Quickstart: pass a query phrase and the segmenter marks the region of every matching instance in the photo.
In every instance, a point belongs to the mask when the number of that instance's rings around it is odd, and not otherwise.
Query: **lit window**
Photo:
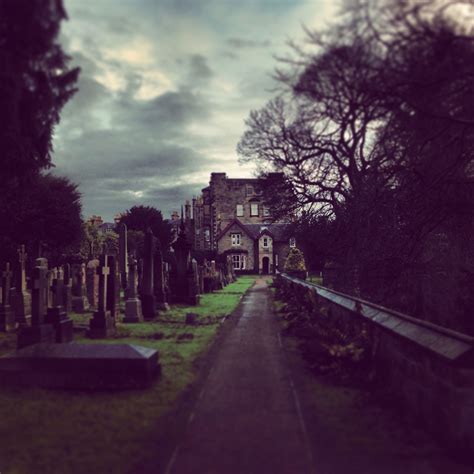
[[[231,236],[231,242],[232,246],[237,246],[241,245],[241,234],[239,233],[232,233]]]
[[[253,195],[254,193],[254,189],[252,185],[247,185],[246,188],[246,195],[249,196]]]
[[[263,216],[265,217],[269,217],[270,215],[270,210],[267,206],[263,207]]]
[[[233,267],[235,270],[244,270],[246,265],[246,262],[245,255],[232,255],[232,259]]]
[[[244,216],[244,206],[241,204],[237,204],[236,207],[236,214],[239,218],[240,217]]]
[[[259,208],[258,203],[251,203],[251,216],[258,216],[259,214]]]
[[[289,241],[289,246],[292,247],[296,247],[296,241],[294,237],[291,237]]]

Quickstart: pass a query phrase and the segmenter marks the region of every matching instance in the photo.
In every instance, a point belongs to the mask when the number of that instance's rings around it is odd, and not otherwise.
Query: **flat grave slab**
[[[0,384],[5,385],[62,389],[97,390],[148,388],[160,372],[159,355],[157,350],[135,345],[127,344],[83,344],[71,342],[66,344],[42,343],[32,345],[0,357]]]

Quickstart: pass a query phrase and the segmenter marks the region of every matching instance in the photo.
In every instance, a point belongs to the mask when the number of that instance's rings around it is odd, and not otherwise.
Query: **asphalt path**
[[[240,318],[226,338],[199,396],[195,409],[191,412],[186,431],[175,450],[166,469],[166,474],[284,474],[313,473],[313,462],[300,405],[282,348],[277,321],[272,315],[271,301],[265,279],[258,279],[250,291],[244,296]]]

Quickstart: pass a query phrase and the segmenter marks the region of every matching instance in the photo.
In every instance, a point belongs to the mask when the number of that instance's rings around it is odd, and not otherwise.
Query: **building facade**
[[[221,255],[230,255],[236,272],[272,273],[283,267],[291,245],[295,245],[294,232],[294,225],[287,222],[274,222],[269,208],[266,207],[259,189],[259,179],[232,179],[227,177],[226,173],[212,173],[209,186],[203,189],[201,196],[194,198],[192,204],[186,203],[185,214],[186,228],[192,237],[194,249],[198,251],[214,251]]]

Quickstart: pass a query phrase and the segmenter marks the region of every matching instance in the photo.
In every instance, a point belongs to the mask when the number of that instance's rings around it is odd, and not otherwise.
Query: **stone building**
[[[203,189],[201,196],[194,198],[192,204],[186,203],[184,214],[188,234],[193,236],[193,248],[198,251],[215,251],[220,255],[231,255],[235,271],[244,272],[272,273],[277,269],[282,269],[291,244],[295,246],[294,225],[287,222],[274,222],[269,208],[265,206],[259,188],[259,179],[244,178],[232,179],[227,177],[226,173],[212,173],[209,186]]]

